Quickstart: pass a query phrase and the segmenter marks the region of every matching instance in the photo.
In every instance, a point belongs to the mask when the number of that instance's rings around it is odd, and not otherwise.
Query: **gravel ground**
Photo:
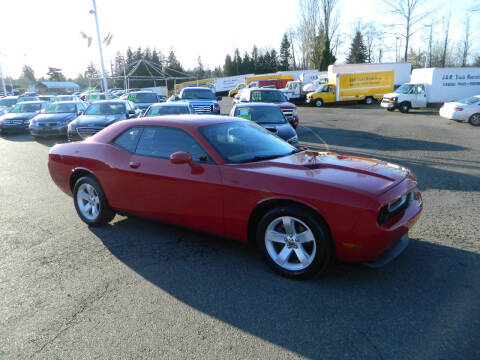
[[[411,244],[399,258],[381,269],[371,270],[358,265],[338,264],[321,277],[308,281],[295,281],[282,278],[272,273],[252,250],[242,244],[151,221],[117,216],[108,227],[88,228],[76,215],[72,200],[58,189],[50,179],[46,165],[49,148],[59,139],[36,142],[27,135],[0,136],[0,359],[137,359],[170,358],[200,359],[211,358],[285,359],[304,358],[339,359],[475,359],[480,358],[480,196],[480,128],[443,119],[433,112],[389,113],[376,106],[344,105],[320,108],[300,107],[301,125],[298,130],[301,142],[311,147],[384,159],[409,167],[417,174],[425,208],[422,217],[410,233]],[[222,102],[222,112],[229,112],[230,98]]]

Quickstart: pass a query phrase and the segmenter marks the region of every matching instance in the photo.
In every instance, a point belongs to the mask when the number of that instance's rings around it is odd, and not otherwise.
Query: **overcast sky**
[[[195,67],[199,55],[204,65],[212,68],[219,65],[223,65],[226,53],[232,53],[237,46],[241,51],[250,50],[254,44],[260,47],[273,47],[278,50],[283,34],[287,28],[297,26],[297,0],[168,0],[97,0],[100,30],[104,37],[108,32],[113,33],[113,40],[110,46],[103,49],[107,69],[117,50],[124,52],[129,45],[134,49],[138,46],[156,48],[167,54],[172,47],[182,64],[186,69]],[[67,77],[74,77],[84,72],[90,60],[99,65],[98,47],[96,41],[94,16],[88,13],[92,6],[92,0],[10,0],[1,2],[0,41],[0,62],[6,75],[18,77],[24,64],[32,66],[37,77],[45,75],[48,66],[61,68]],[[380,0],[339,0],[340,32],[346,34],[343,49],[348,48],[354,24],[360,20],[364,22],[373,21],[389,22]],[[454,38],[460,38],[462,10],[479,0],[457,0],[452,21]],[[451,11],[448,0],[429,0],[428,4],[436,11],[442,5],[441,12]],[[85,40],[80,37],[80,30],[95,37],[89,49]],[[480,12],[477,16],[472,26],[478,30]],[[394,60],[394,52],[387,55],[386,60]],[[344,60],[341,50],[339,60]],[[475,44],[475,51],[480,50]],[[477,35],[476,44],[480,40]],[[422,40],[419,36],[417,42]]]

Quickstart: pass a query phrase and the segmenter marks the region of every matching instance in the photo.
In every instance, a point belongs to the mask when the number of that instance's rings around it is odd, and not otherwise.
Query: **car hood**
[[[343,155],[327,152],[318,152],[304,151],[292,155],[265,161],[234,165],[244,170],[310,182],[314,182],[367,195],[379,195],[402,181],[411,174],[409,170],[398,165],[375,159]]]
[[[383,99],[384,98],[390,99],[394,97],[398,97],[399,95],[399,93],[395,93],[395,92],[393,93],[388,93],[383,95]]]
[[[217,101],[215,100],[209,100],[191,99],[192,100],[184,99],[180,100],[186,102],[187,102],[193,105],[208,105],[217,104]]]
[[[45,123],[55,121],[66,121],[64,120],[70,121],[75,119],[78,115],[75,113],[59,113],[57,114],[40,114],[35,117],[35,121],[38,123]]]
[[[270,124],[266,123],[264,124],[258,124],[284,140],[288,140],[296,135],[295,131],[289,123],[281,124]]]
[[[115,122],[126,119],[126,116],[123,114],[116,114],[114,115],[81,115],[73,122],[75,127],[88,126],[92,126],[105,127]]]
[[[35,116],[39,114],[35,112],[32,113],[7,113],[3,115],[1,119],[4,120],[28,120],[34,117]]]

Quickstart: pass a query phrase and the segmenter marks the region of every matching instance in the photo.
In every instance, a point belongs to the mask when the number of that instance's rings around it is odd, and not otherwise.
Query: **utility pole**
[[[0,75],[2,83],[2,87],[4,95],[5,96],[7,96],[6,88],[5,83],[5,81],[1,65],[0,63]]]
[[[89,11],[92,14],[94,14],[95,18],[96,25],[97,37],[99,48],[100,58],[102,71],[104,92],[105,91],[106,93],[108,90],[108,86],[107,82],[105,69],[103,57],[102,46],[100,38],[100,33],[97,14],[96,1],[92,0],[94,9]]]

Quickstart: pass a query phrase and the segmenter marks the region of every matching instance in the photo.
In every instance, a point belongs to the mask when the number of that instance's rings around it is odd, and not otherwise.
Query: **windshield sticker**
[[[238,117],[245,118],[243,119],[251,120],[251,116],[250,109],[248,108],[242,108],[244,109],[239,109],[239,112]]]
[[[256,91],[258,92],[253,92],[251,93],[251,97],[252,101],[261,101],[261,92],[260,92]]]
[[[128,96],[128,100],[133,101],[137,100],[136,99],[136,94],[131,94],[129,95]]]

